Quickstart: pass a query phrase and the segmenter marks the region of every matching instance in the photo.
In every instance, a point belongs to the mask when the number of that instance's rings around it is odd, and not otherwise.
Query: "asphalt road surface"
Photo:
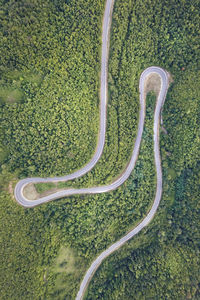
[[[94,155],[88,164],[79,170],[71,174],[61,177],[37,178],[27,178],[18,182],[15,188],[15,197],[18,203],[25,207],[33,207],[52,200],[78,194],[94,194],[112,191],[122,185],[130,175],[135,166],[138,156],[143,132],[145,117],[145,83],[149,76],[153,74],[157,74],[160,77],[161,83],[159,94],[157,98],[154,116],[154,131],[153,135],[154,141],[154,154],[157,182],[155,198],[151,209],[145,218],[131,231],[100,254],[91,264],[84,277],[77,295],[76,300],[82,299],[86,289],[95,272],[104,259],[123,245],[145,227],[153,218],[156,212],[160,202],[162,193],[162,173],[159,146],[159,134],[160,118],[161,112],[169,85],[169,74],[164,70],[159,67],[153,66],[148,68],[141,74],[139,83],[140,101],[140,108],[138,130],[130,162],[128,164],[126,169],[117,180],[108,185],[88,188],[72,189],[66,189],[60,190],[50,195],[34,200],[27,199],[23,194],[23,190],[26,185],[30,183],[52,182],[65,181],[80,177],[92,169],[99,159],[101,157],[105,142],[106,122],[107,96],[107,74],[108,64],[109,42],[109,36],[114,0],[107,0],[105,9],[103,22],[102,41],[101,74],[100,113],[100,127],[97,147]]]

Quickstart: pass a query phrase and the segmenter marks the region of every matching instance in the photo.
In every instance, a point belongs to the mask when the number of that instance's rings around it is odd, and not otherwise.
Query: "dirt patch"
[[[62,189],[52,188],[52,189],[45,191],[41,193],[38,193],[36,189],[34,184],[33,183],[29,183],[31,184],[26,185],[23,190],[23,193],[24,197],[28,199],[29,200],[36,200],[43,197],[47,196],[59,191],[64,190]]]
[[[150,74],[145,81],[145,85],[144,90],[146,96],[148,92],[153,91],[154,91],[157,97],[160,91],[161,85],[161,80],[159,75],[152,73],[154,74]]]
[[[8,191],[12,198],[12,199],[16,199],[14,197],[13,182],[13,181],[10,181],[8,187]]]
[[[48,190],[39,194],[38,194],[40,198],[43,197],[50,195],[59,191],[64,190],[62,189],[53,188],[53,189]]]
[[[37,192],[35,188],[34,184],[30,183],[31,184],[26,185],[23,190],[23,194],[27,199],[31,200],[35,200],[39,198],[40,194],[38,193]]]

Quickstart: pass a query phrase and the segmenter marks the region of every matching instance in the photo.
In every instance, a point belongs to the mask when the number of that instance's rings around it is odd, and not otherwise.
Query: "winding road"
[[[100,103],[100,127],[97,147],[94,155],[88,164],[74,173],[61,177],[57,177],[41,178],[37,177],[33,178],[27,178],[19,181],[15,188],[15,197],[18,203],[25,207],[33,207],[52,200],[77,194],[94,194],[112,191],[122,185],[130,175],[136,163],[138,156],[143,132],[145,117],[145,84],[151,74],[157,74],[160,78],[161,84],[159,93],[157,98],[155,111],[154,114],[154,155],[157,179],[156,193],[154,201],[151,209],[145,218],[131,231],[104,251],[94,260],[83,278],[76,300],[82,299],[87,287],[95,272],[104,259],[123,245],[145,227],[153,218],[156,212],[160,202],[162,193],[162,173],[159,146],[159,136],[160,118],[161,112],[169,85],[169,76],[168,72],[159,67],[153,66],[144,70],[140,77],[139,87],[140,97],[140,108],[138,130],[131,158],[125,170],[118,179],[108,185],[87,188],[73,189],[64,189],[44,197],[34,200],[30,200],[25,197],[23,193],[23,190],[26,185],[32,183],[51,182],[66,181],[80,177],[92,169],[98,161],[102,154],[105,142],[106,122],[107,100],[107,89],[109,42],[109,37],[114,0],[107,0],[105,10],[103,22],[102,39],[101,74]]]

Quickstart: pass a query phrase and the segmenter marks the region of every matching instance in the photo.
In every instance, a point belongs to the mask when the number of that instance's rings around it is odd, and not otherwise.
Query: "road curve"
[[[60,177],[38,178],[40,177],[31,178],[27,178],[19,181],[16,186],[14,191],[15,197],[18,203],[25,207],[33,207],[56,198],[52,197],[48,199],[41,198],[37,201],[32,202],[27,200],[23,195],[23,190],[26,185],[30,183],[39,183],[64,181],[68,181],[82,176],[91,170],[96,164],[100,158],[102,154],[105,142],[106,122],[107,100],[107,86],[108,66],[109,44],[109,37],[110,29],[112,18],[112,13],[115,0],[107,0],[106,3],[103,21],[102,38],[101,62],[100,99],[100,126],[97,145],[96,150],[91,160],[82,168],[78,170],[73,173]]]
[[[88,188],[72,189],[64,189],[50,195],[34,200],[27,199],[23,194],[23,190],[26,185],[30,183],[53,182],[66,181],[80,177],[92,169],[99,159],[101,157],[105,141],[106,121],[107,93],[107,76],[108,62],[109,40],[109,36],[114,0],[107,0],[105,10],[103,22],[102,41],[101,73],[100,112],[100,129],[96,151],[93,157],[89,163],[79,170],[71,174],[61,177],[37,178],[27,178],[19,181],[15,188],[15,197],[18,203],[25,207],[33,207],[52,200],[77,194],[94,194],[108,192],[113,190],[123,184],[130,175],[136,163],[138,156],[143,132],[145,117],[145,83],[149,76],[156,73],[160,78],[161,82],[160,92],[157,98],[155,111],[154,114],[154,131],[153,135],[154,139],[154,157],[155,161],[157,182],[155,198],[151,209],[145,218],[131,231],[100,254],[93,262],[87,271],[84,277],[77,295],[76,300],[80,300],[83,299],[84,293],[95,272],[104,259],[122,246],[146,226],[147,226],[154,216],[160,203],[162,192],[162,175],[161,162],[159,148],[159,136],[160,116],[161,112],[169,85],[169,75],[166,71],[159,67],[153,66],[148,68],[141,74],[139,83],[140,101],[140,108],[138,130],[131,158],[125,170],[118,179],[108,185]]]
[[[25,207],[33,207],[37,205],[57,199],[73,195],[80,194],[94,194],[108,192],[113,190],[117,188],[124,183],[131,173],[136,163],[139,151],[144,126],[145,114],[145,92],[144,90],[145,82],[151,74],[157,74],[161,80],[161,86],[159,94],[157,99],[154,117],[154,146],[155,160],[157,175],[158,182],[157,183],[157,192],[161,198],[162,188],[162,175],[160,163],[159,148],[159,136],[160,114],[162,107],[164,103],[166,94],[169,84],[169,76],[167,72],[159,67],[152,66],[148,68],[141,74],[139,86],[140,94],[140,113],[139,118],[138,131],[134,147],[132,154],[131,159],[125,170],[117,180],[108,185],[87,188],[73,189],[64,189],[56,192],[47,196],[40,198],[36,200],[30,200],[26,198],[23,194],[23,190],[26,185],[30,183],[63,181],[68,180],[68,176],[48,178],[30,178],[24,179],[18,182],[15,188],[15,197],[18,203]]]
[[[161,81],[161,85],[159,94],[157,98],[155,111],[154,114],[154,157],[155,161],[157,182],[156,189],[156,193],[154,201],[150,211],[144,219],[134,228],[127,234],[104,251],[95,259],[87,271],[82,281],[79,291],[77,295],[76,300],[82,300],[88,285],[92,278],[95,272],[98,268],[102,262],[107,257],[122,246],[129,240],[135,236],[138,233],[145,227],[146,227],[153,218],[156,212],[160,202],[162,193],[162,174],[160,154],[159,147],[159,136],[160,116],[162,108],[163,107],[169,85],[169,74],[164,70],[158,67],[153,66],[148,68],[141,74],[139,86],[140,96],[140,113],[138,131],[136,140],[130,163],[128,164],[127,168],[120,178],[114,182],[110,185],[103,187],[105,191],[113,190],[119,186],[128,178],[132,171],[134,167],[137,160],[138,155],[144,126],[145,112],[145,82],[151,74],[156,74],[160,77]]]

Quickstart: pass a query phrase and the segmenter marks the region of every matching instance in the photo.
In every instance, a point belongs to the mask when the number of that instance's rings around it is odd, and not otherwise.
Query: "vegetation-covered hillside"
[[[59,200],[31,209],[24,209],[14,201],[12,191],[19,178],[31,176],[63,175],[81,167],[90,159],[95,150],[99,125],[99,88],[101,29],[105,1],[62,0],[6,1],[0,0],[1,8],[0,55],[0,188],[1,234],[0,247],[1,263],[0,280],[2,300],[57,299],[74,299],[82,277],[92,260],[104,249],[125,233],[144,217],[152,204],[155,191],[155,172],[154,168],[152,130],[155,95],[151,93],[147,98],[147,114],[140,155],[135,169],[126,183],[117,190],[110,193],[90,196],[77,196]],[[109,95],[106,144],[102,157],[93,170],[83,177],[66,185],[89,186],[110,182],[121,173],[131,155],[137,130],[139,104],[138,85],[141,72],[148,66],[159,65],[171,73],[173,81],[168,92],[162,116],[164,128],[160,132],[163,173],[163,197],[156,217],[145,230],[105,261],[95,275],[89,287],[86,299],[198,299],[200,295],[198,287],[199,281],[199,227],[198,207],[199,155],[199,100],[200,96],[199,51],[199,0],[188,1],[168,0],[164,1],[146,0],[115,1],[110,46],[109,73]],[[45,190],[46,186],[39,186],[40,191]]]

